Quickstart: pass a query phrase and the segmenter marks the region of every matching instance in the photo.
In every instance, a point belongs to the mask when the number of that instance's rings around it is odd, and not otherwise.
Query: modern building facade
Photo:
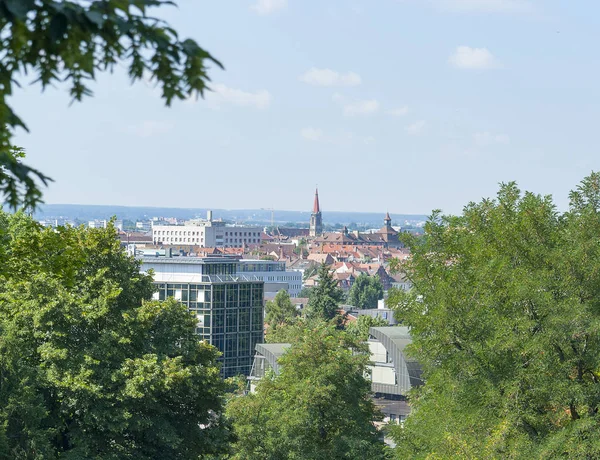
[[[264,282],[252,274],[237,274],[238,259],[219,257],[209,258],[183,257],[142,257],[141,271],[146,272],[152,269],[157,291],[153,297],[157,300],[162,300],[172,297],[187,306],[189,310],[195,314],[198,320],[196,331],[201,338],[219,349],[223,354],[220,358],[222,365],[221,373],[224,378],[240,374],[249,375],[256,345],[264,341],[263,309]]]
[[[385,417],[385,421],[395,421],[402,422],[410,411],[406,398],[408,391],[413,387],[422,385],[420,364],[404,354],[404,349],[412,341],[407,327],[394,326],[396,327],[372,327],[369,331],[370,336],[368,343],[372,363],[369,367],[369,376],[374,403],[381,409]],[[280,369],[278,360],[291,345],[286,343],[273,343],[269,344],[257,344],[255,348],[256,352],[249,378],[250,390],[253,391],[257,381],[264,377],[266,372],[271,370],[277,375]]]
[[[316,189],[315,194],[313,206],[313,210],[311,214],[309,232],[309,236],[314,237],[319,236],[323,233],[322,218],[322,214],[320,208],[319,198],[318,193],[318,189]]]
[[[265,296],[268,298],[272,297],[281,290],[286,290],[290,295],[290,297],[297,297],[302,288],[302,271],[286,270],[286,262],[263,260],[241,259],[238,265],[237,272],[241,274],[247,274],[255,276],[265,282]]]
[[[240,226],[231,226],[220,220],[213,220],[211,211],[208,211],[206,220],[202,219],[196,219],[185,222],[183,225],[153,225],[152,230],[152,238],[154,244],[170,245],[191,245],[203,247],[240,247],[260,244],[262,229],[258,227]]]

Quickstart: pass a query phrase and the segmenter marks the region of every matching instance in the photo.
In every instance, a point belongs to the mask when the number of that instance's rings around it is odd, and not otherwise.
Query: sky
[[[501,182],[516,181],[523,190],[553,195],[560,210],[568,207],[568,192],[593,170],[600,169],[598,126],[600,118],[600,60],[598,55],[600,2],[589,0],[238,0],[225,1],[178,0],[178,8],[163,7],[160,14],[184,37],[193,38],[222,62],[226,69],[210,68],[212,92],[205,99],[178,101],[166,108],[158,90],[145,81],[131,85],[123,70],[101,75],[93,86],[94,96],[72,106],[65,88],[46,89],[27,85],[15,92],[11,105],[30,127],[30,133],[19,132],[15,141],[27,150],[28,162],[56,180],[45,192],[46,203],[101,204],[173,207],[254,208],[310,211],[317,184],[322,209],[330,211],[361,211],[428,214],[433,208],[458,214],[468,202],[495,195]]]

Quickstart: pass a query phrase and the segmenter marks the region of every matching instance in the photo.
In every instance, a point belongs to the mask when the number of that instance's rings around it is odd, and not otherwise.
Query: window
[[[238,285],[234,285],[232,286],[227,286],[227,293],[226,297],[227,303],[227,308],[237,308],[238,304],[239,296],[238,289]]]
[[[225,345],[225,353],[224,353],[226,358],[232,358],[237,356],[238,355],[237,344],[237,334],[229,334],[226,336]]]
[[[238,323],[240,332],[248,332],[250,329],[250,310],[248,309],[240,309],[239,312],[239,319]]]
[[[239,310],[236,309],[232,310],[228,310],[226,313],[226,333],[230,333],[237,332],[238,328],[238,311]]]
[[[223,310],[215,310],[217,311],[213,311],[213,334],[220,334],[224,333],[225,323],[225,311]]]

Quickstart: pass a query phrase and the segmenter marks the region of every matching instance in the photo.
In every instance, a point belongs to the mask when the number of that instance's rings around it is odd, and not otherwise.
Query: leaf
[[[90,21],[98,26],[98,28],[102,28],[105,22],[105,20],[103,14],[97,11],[91,11],[87,11],[86,10],[85,15]]]
[[[8,10],[19,20],[24,21],[27,17],[27,15],[32,8],[33,10],[35,0],[4,0],[5,5]]]
[[[60,13],[55,15],[52,19],[49,27],[50,35],[51,40],[55,42],[61,40],[66,32],[68,23],[66,16]]]

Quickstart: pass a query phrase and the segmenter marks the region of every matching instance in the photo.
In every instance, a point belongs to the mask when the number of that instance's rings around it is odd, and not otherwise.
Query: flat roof
[[[196,264],[219,263],[236,263],[240,260],[234,256],[212,257],[201,257],[179,256],[168,257],[166,256],[159,256],[145,255],[137,258],[146,263],[182,264]]]

